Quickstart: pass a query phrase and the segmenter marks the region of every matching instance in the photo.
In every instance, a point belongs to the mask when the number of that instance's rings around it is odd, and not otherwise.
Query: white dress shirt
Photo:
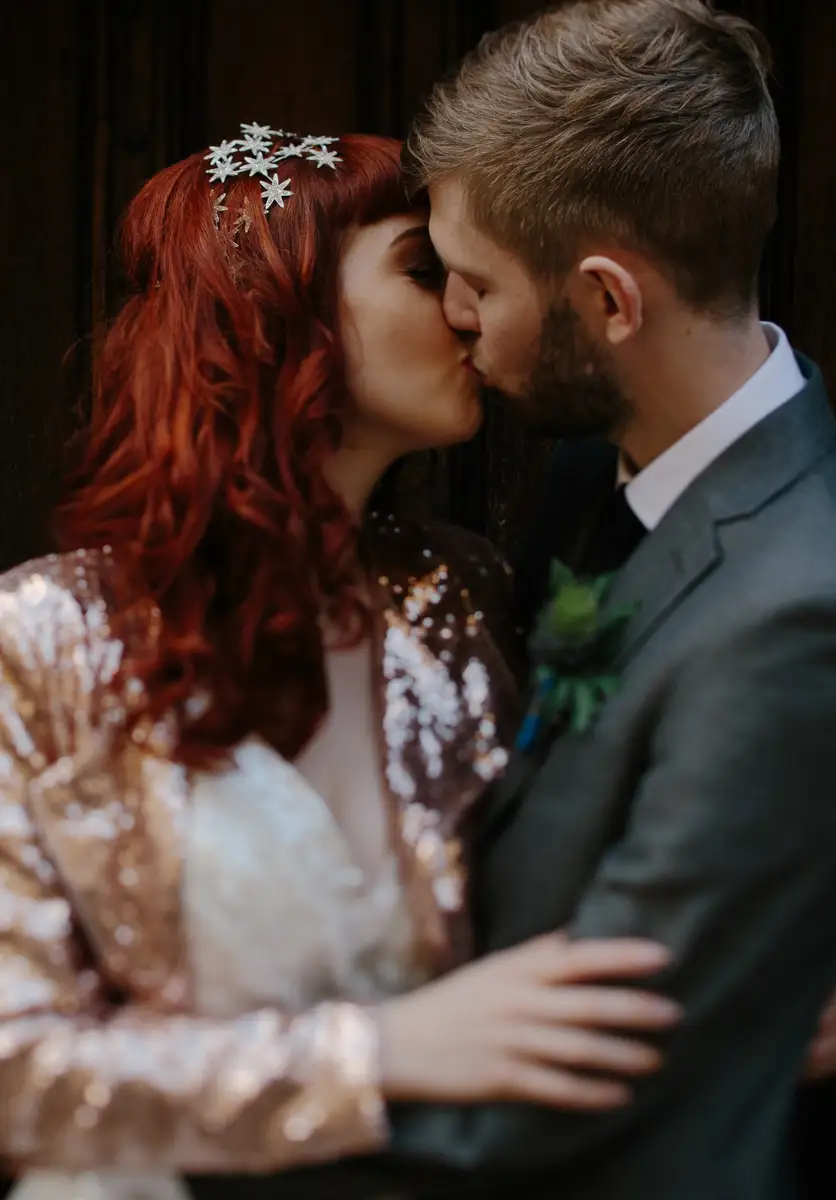
[[[690,484],[723,452],[770,413],[785,403],[803,389],[805,381],[785,333],[774,324],[763,323],[763,328],[772,349],[768,359],[743,386],[718,408],[639,472],[631,477],[622,459],[619,460],[619,483],[627,482],[625,496],[634,513],[648,530],[653,530]]]

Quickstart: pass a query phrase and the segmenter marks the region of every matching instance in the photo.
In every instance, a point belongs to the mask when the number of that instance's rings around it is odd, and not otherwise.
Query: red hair
[[[142,661],[126,661],[124,668],[145,681],[144,700],[130,722],[174,711],[178,717],[180,761],[208,766],[248,734],[257,733],[291,759],[311,737],[327,706],[319,620],[324,612],[350,642],[360,636],[369,620],[357,586],[357,535],[345,507],[324,480],[323,464],[338,445],[348,397],[336,324],[338,265],[344,231],[415,208],[405,191],[399,162],[400,144],[391,139],[353,135],[340,138],[336,171],[295,157],[281,163],[281,178],[290,178],[293,196],[264,214],[259,179],[241,175],[211,186],[202,152],[162,171],[144,186],[125,214],[121,232],[124,266],[133,292],[104,340],[90,426],[55,525],[62,549],[111,547],[117,565],[113,625],[152,602],[160,608],[160,635]],[[209,703],[196,714],[187,701],[202,692]]]

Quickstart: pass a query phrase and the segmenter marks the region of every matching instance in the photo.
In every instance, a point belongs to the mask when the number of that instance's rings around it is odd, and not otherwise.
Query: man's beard
[[[529,380],[523,391],[512,399],[528,425],[547,436],[566,437],[593,435],[614,436],[631,415],[628,398],[616,381],[609,365],[584,329],[579,317],[565,298],[552,304],[544,318]]]

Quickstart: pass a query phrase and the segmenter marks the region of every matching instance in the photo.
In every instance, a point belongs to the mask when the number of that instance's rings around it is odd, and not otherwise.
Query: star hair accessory
[[[338,138],[331,136],[300,135],[253,122],[240,124],[241,136],[209,147],[209,153],[205,155],[207,176],[211,184],[224,184],[227,179],[242,175],[262,178],[262,200],[265,213],[274,205],[284,208],[286,200],[293,195],[290,178],[281,180],[281,162],[291,158],[300,158],[313,164],[317,169],[328,168],[335,170],[342,160],[334,146]],[[224,208],[214,208],[216,225]]]

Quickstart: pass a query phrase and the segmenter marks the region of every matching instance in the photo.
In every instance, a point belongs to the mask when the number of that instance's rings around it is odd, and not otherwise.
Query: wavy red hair
[[[133,292],[104,340],[89,430],[55,525],[62,549],[111,547],[118,567],[113,602],[115,624],[154,602],[161,616],[159,637],[145,659],[125,661],[124,670],[143,678],[145,697],[130,721],[174,711],[179,721],[178,759],[191,766],[210,765],[248,734],[257,733],[290,759],[307,743],[327,707],[320,620],[324,612],[349,642],[361,635],[368,618],[357,585],[357,535],[344,505],[326,483],[322,465],[338,445],[348,400],[336,317],[338,265],[345,231],[415,208],[406,195],[399,162],[400,142],[355,134],[339,138],[337,171],[295,157],[282,163],[281,178],[290,178],[293,196],[264,214],[259,179],[241,175],[211,186],[201,152],[153,176],[130,205],[120,230],[124,267]],[[202,693],[209,703],[197,714],[189,700]]]

